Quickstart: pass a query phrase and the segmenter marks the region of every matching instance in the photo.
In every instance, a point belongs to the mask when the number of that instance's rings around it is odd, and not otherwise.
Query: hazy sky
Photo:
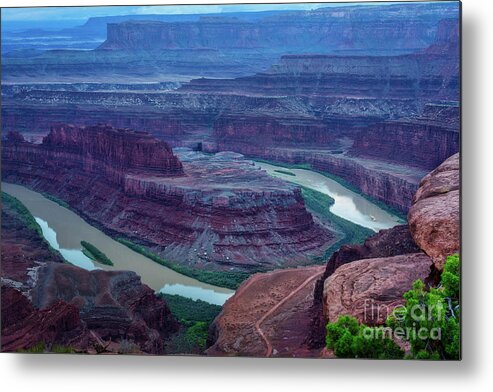
[[[270,4],[228,5],[200,5],[178,6],[109,6],[87,7],[51,7],[29,8],[6,8],[2,9],[2,18],[6,21],[23,21],[34,20],[32,21],[44,20],[52,18],[74,20],[84,20],[90,17],[97,16],[141,14],[186,14],[249,11],[282,10],[308,10],[318,8],[322,6],[340,5],[342,4],[314,3],[312,4]]]
[[[91,17],[100,16],[107,16],[141,14],[186,14],[209,13],[278,10],[308,10],[322,7],[341,6],[353,6],[356,4],[366,5],[375,4],[394,4],[400,2],[386,2],[382,3],[374,2],[348,2],[342,3],[331,2],[327,3],[258,4],[216,5],[147,6],[119,6],[51,7],[2,8],[2,21],[7,22],[52,21],[84,21]]]

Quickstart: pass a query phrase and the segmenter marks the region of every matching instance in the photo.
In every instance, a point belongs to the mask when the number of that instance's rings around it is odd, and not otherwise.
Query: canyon
[[[36,81],[70,77],[80,80],[95,80],[103,75],[107,78],[118,75],[128,78],[162,78],[166,75],[232,77],[253,74],[268,67],[285,53],[368,53],[393,54],[408,53],[423,49],[431,43],[437,31],[437,21],[456,16],[456,5],[415,4],[411,7],[407,5],[392,4],[380,7],[379,13],[371,6],[335,7],[322,7],[309,11],[234,12],[217,14],[173,15],[128,15],[92,18],[82,25],[55,31],[51,29],[30,29],[23,33],[6,25],[4,34],[2,78],[19,81],[28,79]],[[139,64],[130,68],[128,64]]]
[[[324,48],[307,53],[289,46],[296,54],[277,53],[262,67],[254,67],[242,75],[228,75],[229,66],[220,66],[221,59],[213,58],[214,69],[222,74],[211,77],[201,71],[200,78],[193,78],[193,72],[187,72],[188,77],[179,77],[170,69],[163,78],[140,79],[129,76],[126,88],[107,77],[76,87],[69,87],[71,79],[60,71],[57,83],[8,82],[3,92],[2,115],[3,132],[17,131],[38,142],[56,122],[72,123],[82,127],[102,123],[117,127],[147,131],[175,147],[188,147],[210,153],[234,151],[250,157],[291,164],[308,164],[314,169],[338,176],[365,194],[406,214],[420,179],[438,164],[459,150],[459,69],[458,52],[459,26],[457,21],[445,13],[440,17],[430,8],[425,31],[408,21],[388,23],[399,32],[393,39],[387,27],[377,31],[386,37],[367,43],[358,31],[353,38],[350,52],[341,52],[343,43],[334,43],[336,50],[322,39]],[[283,36],[259,34],[256,22],[217,17],[179,24],[144,21],[109,24],[107,41],[93,53],[97,56],[115,56],[135,50],[141,43],[163,45],[160,53],[181,50],[201,62],[203,69],[210,69],[201,57],[204,51],[227,51],[239,45],[246,51],[256,48],[262,58]],[[259,26],[276,26],[283,18],[290,23],[297,18],[310,21],[309,29],[338,15],[336,24],[326,30],[340,33],[369,10],[347,8],[340,16],[336,10],[279,15]],[[394,40],[407,34],[415,40],[398,46],[409,50],[404,54],[384,53],[373,45]],[[400,6],[388,6],[389,18],[396,16],[410,17]],[[208,42],[200,41],[194,28],[203,24]],[[293,35],[306,25],[299,22],[293,24]],[[370,18],[368,27],[363,23],[357,28],[367,32],[373,22]],[[182,72],[187,66],[170,57]],[[357,51],[358,44],[369,49],[364,53]],[[98,60],[92,59],[93,68],[99,69]],[[5,72],[10,76],[22,68]],[[229,29],[234,33],[217,35]],[[406,32],[398,29],[419,29]],[[187,31],[183,38],[178,31]]]
[[[403,294],[410,289],[414,280],[420,279],[431,285],[443,266],[444,255],[456,253],[459,248],[457,209],[459,204],[455,194],[458,184],[458,154],[454,154],[424,178],[418,190],[410,213],[413,217],[408,225],[403,225],[379,232],[360,245],[345,245],[332,255],[325,266],[280,270],[256,274],[243,283],[234,296],[228,300],[210,328],[208,355],[243,355],[297,357],[333,357],[325,348],[325,326],[327,322],[337,320],[340,315],[351,315],[368,325],[382,325],[395,307],[404,303]],[[422,232],[427,234],[430,227],[440,227],[430,243],[423,241]],[[428,198],[435,202],[437,197],[446,197],[448,202],[434,203],[434,214],[429,213]],[[444,190],[441,195],[438,189]]]
[[[237,153],[219,153],[211,156],[185,149],[177,157],[167,144],[145,133],[100,126],[82,128],[66,125],[58,125],[38,144],[26,142],[21,135],[13,133],[3,140],[2,161],[2,180],[25,185],[37,191],[45,192],[64,201],[86,219],[114,237],[121,236],[146,246],[164,258],[196,268],[249,271],[259,269],[310,263],[314,257],[322,254],[337,239],[334,232],[315,222],[306,208],[299,188],[281,180],[274,179]]]
[[[1,246],[2,258],[1,271],[2,293],[2,351],[14,351],[31,348],[42,343],[48,351],[60,346],[78,352],[96,353],[101,352],[118,353],[124,342],[130,342],[137,353],[161,354],[165,353],[165,341],[178,330],[179,326],[163,300],[156,297],[151,289],[140,282],[140,278],[134,272],[124,271],[109,272],[100,270],[91,272],[66,264],[61,256],[44,241],[34,220],[19,202],[2,194],[2,211]]]
[[[193,14],[110,15],[92,18],[80,26],[18,30],[2,25],[2,184],[6,193],[2,193],[2,349],[6,351],[31,350],[43,342],[45,351],[69,350],[82,353],[175,353],[189,333],[201,327],[193,352],[224,356],[335,357],[325,346],[326,325],[347,314],[370,326],[383,326],[389,310],[404,303],[403,295],[418,278],[429,288],[437,284],[447,256],[460,252],[460,169],[461,127],[460,4],[455,2],[315,6],[311,9]],[[167,286],[180,286],[178,277],[198,291],[204,281],[222,294],[215,311],[198,303],[189,306],[213,314],[206,322],[175,315],[173,294],[184,295],[191,287],[163,287],[165,273]],[[50,227],[48,220],[33,213],[27,200],[34,195],[77,216],[82,231],[64,244],[63,225]],[[80,241],[93,240],[115,262],[110,268],[86,258]],[[90,262],[82,270],[64,255],[74,249]]]

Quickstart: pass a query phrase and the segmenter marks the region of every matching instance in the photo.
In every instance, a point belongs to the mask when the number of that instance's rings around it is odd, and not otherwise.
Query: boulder
[[[437,269],[442,270],[447,255],[459,252],[460,243],[460,163],[459,154],[457,153],[449,158],[421,180],[420,186],[414,198],[413,203],[408,215],[408,220],[411,233],[415,241],[424,252],[432,258]]]
[[[395,307],[404,304],[403,294],[411,288],[414,281],[418,279],[424,280],[429,274],[432,264],[431,258],[422,253],[415,253],[390,257],[359,260],[339,267],[324,283],[324,316],[330,322],[335,322],[341,315],[350,315],[357,318],[360,322],[370,325],[382,325]]]

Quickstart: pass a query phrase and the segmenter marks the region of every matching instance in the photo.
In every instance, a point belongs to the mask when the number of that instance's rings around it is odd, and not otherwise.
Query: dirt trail
[[[270,357],[273,351],[273,347],[264,333],[261,328],[261,324],[269,317],[278,309],[290,299],[300,291],[308,284],[323,274],[323,272],[318,272],[308,278],[304,281],[297,288],[275,305],[256,322],[255,325],[256,332],[261,336],[265,343],[267,348],[265,355],[266,357]]]

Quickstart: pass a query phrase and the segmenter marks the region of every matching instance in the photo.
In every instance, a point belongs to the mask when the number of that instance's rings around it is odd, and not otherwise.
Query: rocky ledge
[[[54,128],[40,145],[25,142],[19,135],[11,134],[3,143],[2,176],[5,181],[23,184],[35,190],[46,192],[66,202],[85,218],[111,234],[125,237],[148,246],[165,258],[197,268],[248,270],[281,266],[292,266],[310,262],[314,256],[320,255],[336,239],[333,233],[315,223],[310,213],[306,210],[300,189],[296,186],[271,177],[238,154],[223,152],[211,156],[185,149],[174,155],[166,144],[145,134],[105,127],[75,128],[68,125]],[[130,150],[112,147],[105,132],[116,136],[121,146],[132,145]]]
[[[226,302],[222,311],[211,326],[210,331],[210,346],[206,352],[209,355],[250,356],[282,356],[295,357],[318,356],[319,350],[311,350],[302,344],[306,339],[306,333],[310,326],[311,318],[310,307],[313,301],[314,284],[316,280],[323,272],[323,266],[315,266],[295,269],[279,270],[255,275],[242,284],[233,297]]]

